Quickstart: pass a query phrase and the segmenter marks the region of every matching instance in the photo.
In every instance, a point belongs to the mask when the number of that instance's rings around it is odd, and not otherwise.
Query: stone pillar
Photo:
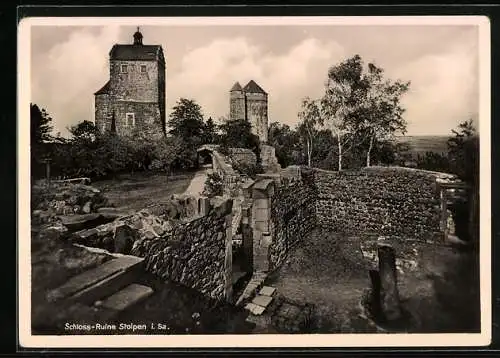
[[[381,309],[385,319],[388,321],[398,321],[402,316],[399,294],[397,284],[397,276],[395,256],[393,247],[387,244],[379,244],[378,250],[380,285],[380,299]]]
[[[200,197],[198,200],[198,214],[201,216],[207,216],[211,208],[210,199],[207,197]]]
[[[443,236],[446,241],[448,234],[447,226],[448,227],[447,223],[448,219],[447,211],[447,192],[445,187],[440,186],[440,201],[441,221],[440,225],[441,227],[441,231],[443,232]]]
[[[225,300],[228,302],[232,302],[233,291],[232,288],[232,214],[230,213],[225,216],[225,227],[226,231],[225,240],[225,251],[224,274],[224,283],[225,281],[224,294]]]
[[[243,269],[247,272],[253,272],[253,231],[251,226],[252,214],[252,207],[250,206],[242,205],[242,219],[241,224],[242,244],[244,255],[244,262],[242,263]]]
[[[274,194],[274,181],[269,179],[264,179],[254,184],[252,195],[253,200],[252,215],[253,241],[253,262],[254,272],[267,272],[269,269],[269,259],[268,250],[271,243],[270,230],[270,223],[271,219],[270,215],[271,205],[271,199]]]

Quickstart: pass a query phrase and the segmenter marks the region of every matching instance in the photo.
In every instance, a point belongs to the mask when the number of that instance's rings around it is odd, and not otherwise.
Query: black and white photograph
[[[231,17],[22,18],[18,34],[19,337],[23,347],[331,347],[488,345],[491,338],[490,101],[490,36],[488,18],[471,16],[381,17]]]

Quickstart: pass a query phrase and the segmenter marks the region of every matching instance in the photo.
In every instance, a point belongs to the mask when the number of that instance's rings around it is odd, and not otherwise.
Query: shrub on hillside
[[[222,178],[218,173],[214,172],[215,173],[209,173],[205,182],[204,190],[203,191],[203,195],[204,195],[208,197],[221,196],[223,193],[223,182]]]

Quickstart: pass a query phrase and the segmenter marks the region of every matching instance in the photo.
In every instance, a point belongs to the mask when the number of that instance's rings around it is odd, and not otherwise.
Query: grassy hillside
[[[415,155],[418,154],[422,154],[428,151],[439,153],[446,153],[448,149],[447,144],[448,136],[400,136],[395,139],[399,142],[408,144],[410,148],[410,152]]]

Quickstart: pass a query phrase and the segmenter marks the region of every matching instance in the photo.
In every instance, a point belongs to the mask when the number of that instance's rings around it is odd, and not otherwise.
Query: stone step
[[[246,287],[241,295],[238,299],[236,303],[236,307],[242,305],[245,301],[253,296],[256,291],[260,288],[267,277],[267,274],[264,272],[255,272]]]
[[[253,298],[252,303],[260,306],[264,308],[267,308],[273,299],[272,297],[262,295],[258,295]]]
[[[137,284],[131,284],[103,300],[100,306],[120,312],[147,298],[154,292],[152,288],[143,285]]]
[[[68,300],[86,304],[92,304],[97,300],[112,294],[133,282],[138,276],[143,269],[143,258],[132,256],[124,255],[106,262],[93,269],[84,272],[72,278],[61,286],[49,292],[48,297],[49,301]]]
[[[275,294],[276,290],[276,288],[268,286],[265,286],[261,288],[259,292],[259,295],[262,295],[271,297]]]

